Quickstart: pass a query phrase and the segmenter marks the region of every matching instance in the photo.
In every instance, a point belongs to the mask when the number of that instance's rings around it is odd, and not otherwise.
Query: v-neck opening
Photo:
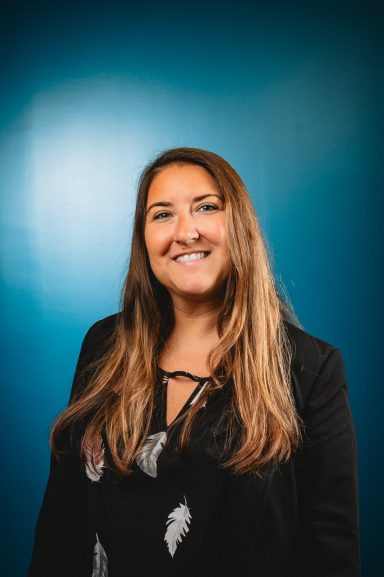
[[[165,371],[159,367],[159,371],[161,376],[162,388],[162,412],[161,419],[164,426],[164,430],[168,431],[181,416],[187,411],[189,406],[192,405],[194,400],[196,401],[199,395],[202,390],[207,385],[208,378],[199,378],[199,381],[194,389],[172,421],[168,425],[167,420],[167,403],[168,389],[169,373]]]

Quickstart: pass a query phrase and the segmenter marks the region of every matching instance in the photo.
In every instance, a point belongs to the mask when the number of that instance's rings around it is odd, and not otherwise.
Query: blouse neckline
[[[188,410],[191,405],[195,403],[205,388],[209,379],[209,378],[198,377],[186,371],[179,371],[169,372],[159,367],[159,371],[162,377],[161,381],[163,385],[162,390],[162,399],[161,403],[162,407],[161,412],[161,422],[162,430],[166,431],[179,421],[179,418]],[[167,424],[166,415],[167,385],[169,379],[178,376],[183,376],[189,378],[197,383],[196,386],[176,416],[169,425]]]
[[[172,372],[166,371],[160,367],[159,368],[159,369],[163,376],[166,376],[169,380],[169,378],[173,378],[178,376],[182,376],[190,379],[198,383],[203,383],[210,379],[210,377],[200,377],[193,374],[189,372],[181,370],[177,370]]]

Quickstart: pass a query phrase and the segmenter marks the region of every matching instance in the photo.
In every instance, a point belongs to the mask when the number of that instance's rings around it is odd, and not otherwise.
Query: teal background
[[[249,189],[272,252],[277,276],[285,286],[304,329],[340,347],[344,356],[359,447],[363,575],[376,577],[383,566],[382,361],[381,337],[382,197],[382,6],[378,1],[320,2],[271,2],[169,3],[147,2],[142,6],[129,2],[1,2],[0,40],[1,44],[0,143],[2,347],[3,359],[1,402],[2,476],[1,573],[10,577],[25,576],[32,545],[34,527],[48,472],[48,434],[50,423],[66,403],[82,337],[92,322],[116,311],[128,259],[136,182],[141,169],[160,149],[186,145],[211,149],[226,158],[239,172]]]

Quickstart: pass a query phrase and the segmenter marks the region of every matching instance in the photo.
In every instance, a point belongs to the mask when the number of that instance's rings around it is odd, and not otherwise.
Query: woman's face
[[[189,164],[175,164],[166,167],[157,174],[151,184],[148,192],[145,231],[145,242],[152,271],[161,284],[166,287],[174,302],[177,298],[185,300],[208,299],[216,300],[225,281],[228,277],[230,269],[230,259],[227,244],[227,232],[224,200],[215,180],[207,170],[200,166]]]

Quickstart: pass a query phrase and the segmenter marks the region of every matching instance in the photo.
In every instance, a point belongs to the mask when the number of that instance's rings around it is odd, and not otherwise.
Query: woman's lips
[[[174,259],[176,263],[189,263],[199,261],[205,259],[210,253],[207,251],[197,251],[191,253],[179,255]]]

